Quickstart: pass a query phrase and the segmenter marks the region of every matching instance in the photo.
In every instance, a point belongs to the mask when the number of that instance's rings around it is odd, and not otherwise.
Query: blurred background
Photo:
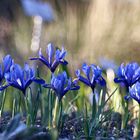
[[[67,60],[69,60],[69,66],[72,71],[79,67],[83,61],[85,62],[98,64],[107,67],[107,64],[113,65],[118,64],[118,65],[123,62],[135,61],[140,62],[140,1],[138,0],[71,0],[4,0],[0,0],[0,59],[7,54],[11,54],[17,63],[22,63],[32,56],[36,56],[40,46],[44,51],[46,47],[49,42],[53,42],[58,47],[64,46],[68,52]]]

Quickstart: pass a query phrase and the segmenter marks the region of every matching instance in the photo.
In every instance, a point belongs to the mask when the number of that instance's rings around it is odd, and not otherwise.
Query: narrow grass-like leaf
[[[83,114],[84,114],[84,132],[86,137],[88,138],[89,136],[89,120],[88,115],[87,106],[85,102],[85,110]]]
[[[95,96],[94,92],[93,94],[93,98],[92,105],[92,121],[94,121],[96,116],[97,110],[97,106]]]
[[[16,99],[13,99],[13,103],[12,112],[12,118],[14,118],[16,110]]]
[[[63,106],[62,99],[59,103],[59,107],[58,118],[58,122],[57,120],[58,124],[58,129],[59,131],[62,127],[61,128],[62,124],[63,110]]]
[[[75,96],[70,102],[69,100],[69,104],[68,102],[66,108],[65,106],[65,111],[64,111],[67,115],[69,111],[72,104],[78,100],[80,96],[79,95],[78,93],[77,96]]]
[[[119,88],[116,88],[108,98],[103,105],[103,107],[107,104],[110,99],[114,94],[117,90]]]
[[[37,92],[39,93],[37,93],[34,106],[35,106],[33,110],[33,125],[35,122],[37,117],[38,107],[39,109],[40,97],[40,91]]]
[[[6,97],[6,93],[7,89],[5,89],[3,93],[1,94],[3,94],[2,97],[2,102],[0,112],[0,117],[2,117],[4,106]]]

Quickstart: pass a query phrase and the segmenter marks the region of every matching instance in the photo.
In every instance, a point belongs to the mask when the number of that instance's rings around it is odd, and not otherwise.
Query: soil
[[[129,122],[129,124],[126,129],[122,130],[121,129],[121,117],[119,114],[115,114],[115,113],[111,115],[111,118],[110,118],[103,123],[101,128],[96,129],[94,133],[96,134],[96,140],[117,140],[115,139],[122,140],[132,140],[134,139],[133,136],[134,122]],[[77,117],[76,112],[72,112],[72,113],[68,115],[65,117],[65,121],[61,127],[61,128],[58,133],[59,135],[59,140],[89,140],[94,138],[90,137],[92,138],[88,138],[85,136],[84,129],[84,118],[81,116]],[[42,140],[51,139],[49,136],[49,131],[44,128],[41,127],[41,121],[39,117],[36,121],[36,125],[34,127],[38,129],[38,133],[35,133],[34,137],[28,138],[28,140],[35,140],[37,139]],[[0,133],[4,132],[4,131],[7,127],[7,125],[11,119],[10,115],[9,114],[5,114],[3,118],[0,118]],[[25,123],[25,119],[21,119],[23,120],[21,121]],[[18,140],[16,138],[12,140]],[[118,117],[115,116],[119,115],[118,116]]]

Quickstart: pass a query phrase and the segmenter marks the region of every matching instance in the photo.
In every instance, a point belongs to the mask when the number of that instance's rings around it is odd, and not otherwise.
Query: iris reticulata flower
[[[140,65],[139,67],[138,63],[134,62],[130,63],[128,63],[125,67],[124,63],[121,64],[118,70],[118,72],[117,77],[113,80],[117,83],[124,83],[127,88],[128,88],[130,87],[138,81],[140,80]]]
[[[81,87],[77,85],[77,81],[78,82],[76,79],[72,81],[72,79],[67,77],[67,76],[66,72],[63,72],[61,73],[56,76],[54,74],[52,75],[51,84],[45,84],[44,87],[48,88],[52,88],[55,92],[57,97],[58,97],[59,100],[63,99],[62,98],[68,91],[73,90],[77,90]]]
[[[26,62],[25,64],[23,70],[21,66],[17,64],[13,64],[10,68],[10,71],[7,73],[5,75],[6,82],[7,84],[2,86],[1,88],[0,86],[0,90],[3,90],[9,86],[11,86],[20,90],[24,93],[22,94],[25,94],[27,88],[33,81],[39,83],[39,84],[43,84],[45,83],[44,80],[40,79],[37,79],[35,76],[35,72],[33,68],[30,68],[28,64]]]
[[[76,75],[80,81],[87,85],[87,86],[91,87],[91,88],[94,92],[94,89],[96,85],[96,84],[100,84],[101,86],[105,86],[106,84],[106,83],[103,77],[102,76],[102,71],[99,66],[97,66],[93,64],[92,63],[89,67],[85,62],[82,66],[82,70],[85,76],[83,76],[81,75],[81,71],[79,69],[76,71]]]
[[[63,47],[62,50],[56,49],[55,51],[54,48],[53,44],[49,43],[46,49],[47,58],[42,55],[42,52],[40,48],[39,53],[39,57],[31,58],[29,59],[32,60],[38,60],[40,61],[48,67],[52,73],[55,71],[59,64],[66,65],[69,63],[65,60],[64,59],[66,55],[66,52]]]
[[[5,73],[9,72],[10,70],[10,68],[13,62],[13,60],[10,55],[6,55],[3,59],[1,64],[0,65],[0,82],[1,84],[4,78]]]
[[[129,89],[130,97],[135,100],[140,104],[140,82],[136,82],[132,87],[129,87]]]

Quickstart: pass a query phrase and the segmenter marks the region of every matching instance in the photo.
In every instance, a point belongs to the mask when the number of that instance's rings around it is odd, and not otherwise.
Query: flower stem
[[[97,107],[95,95],[94,91],[93,89],[93,94],[92,107],[92,122],[96,121],[95,120],[96,115],[97,111]]]
[[[12,110],[12,119],[13,119],[15,115],[15,111],[16,99],[13,99],[13,103]]]
[[[136,126],[134,130],[134,138],[136,139],[140,139],[140,103],[139,106],[139,111],[138,120]]]
[[[49,121],[48,119],[49,126],[48,124],[49,130],[51,128],[52,124],[52,94],[50,88],[49,91],[49,95],[48,93],[49,103]]]
[[[61,100],[59,103],[59,111],[58,124],[58,130],[60,128],[61,130],[62,122],[62,115],[63,105]]]
[[[39,106],[40,98],[40,97],[39,93],[40,95],[39,90],[36,96],[36,100],[35,98],[36,103],[33,105],[35,106],[33,112],[33,122],[32,120],[34,126],[36,120]]]
[[[124,105],[124,113],[122,117],[122,128],[125,129],[126,129],[128,123],[129,117],[129,112],[128,107],[129,103],[126,101]]]
[[[2,97],[2,103],[0,111],[0,119],[2,116],[4,107],[6,96],[6,90],[5,90]]]
[[[59,103],[59,101],[58,97],[56,97],[54,110],[53,121],[52,120],[53,126],[53,128],[56,128],[57,126],[57,115]]]
[[[48,128],[51,129],[52,125],[52,105],[53,107],[52,103],[53,105],[52,98],[52,90],[50,88],[48,91],[48,107],[49,111],[48,118]],[[52,75],[53,75],[51,72],[51,78],[52,80]]]

